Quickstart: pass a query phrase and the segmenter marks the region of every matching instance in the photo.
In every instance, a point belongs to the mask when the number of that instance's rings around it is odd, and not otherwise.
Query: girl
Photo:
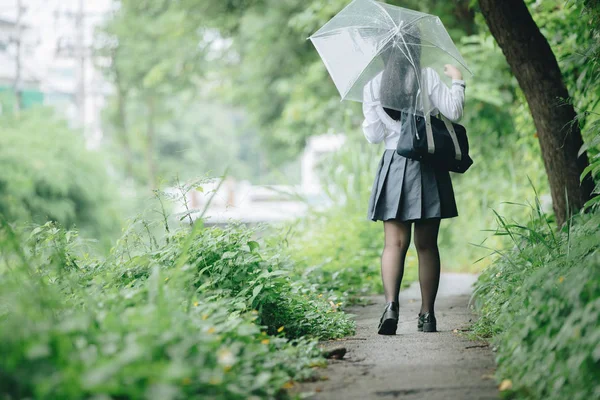
[[[381,102],[388,104],[398,104],[414,102],[418,81],[415,70],[421,72],[421,90],[426,91],[423,95],[429,98],[433,116],[440,112],[452,121],[458,121],[463,113],[465,84],[460,71],[449,63],[445,65],[444,73],[452,78],[452,85],[449,89],[432,68],[421,69],[419,46],[409,46],[396,56],[394,51],[384,59],[385,69],[364,87],[363,111],[365,119],[362,126],[365,137],[371,143],[385,142],[385,150],[378,167],[369,203],[368,218],[374,221],[384,221],[385,244],[381,258],[381,269],[386,305],[378,327],[378,333],[387,335],[396,334],[399,311],[399,291],[403,275],[405,259],[411,238],[411,227],[414,222],[414,242],[418,254],[419,274],[422,302],[418,320],[418,329],[427,332],[436,332],[434,305],[440,278],[440,258],[437,241],[441,219],[458,216],[451,179],[448,171],[435,168],[431,165],[403,157],[396,153],[398,139],[401,134],[400,123],[401,111],[382,107]],[[411,62],[399,62],[401,56],[405,61],[408,50]]]

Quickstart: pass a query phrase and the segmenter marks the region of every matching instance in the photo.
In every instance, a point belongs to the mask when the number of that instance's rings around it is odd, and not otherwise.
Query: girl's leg
[[[385,244],[381,259],[381,270],[386,302],[399,302],[399,292],[404,270],[404,264],[411,237],[411,224],[394,220],[384,221]]]
[[[419,274],[419,278],[421,290],[422,302],[420,314],[428,312],[433,313],[435,300],[438,289],[440,277],[440,256],[437,242],[440,223],[441,219],[430,219],[426,220],[415,221],[414,243],[418,254]]]

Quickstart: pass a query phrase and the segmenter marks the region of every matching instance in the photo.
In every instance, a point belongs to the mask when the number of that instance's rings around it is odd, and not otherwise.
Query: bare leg
[[[427,312],[434,313],[434,305],[439,285],[440,275],[440,256],[437,242],[440,223],[440,219],[427,219],[429,220],[415,221],[415,245],[418,254],[419,274],[419,278],[421,290],[422,302],[420,314],[423,314]]]
[[[411,237],[411,224],[393,220],[388,221],[384,221],[385,245],[381,259],[381,270],[386,302],[399,302],[399,293],[401,282],[403,277],[405,260]]]

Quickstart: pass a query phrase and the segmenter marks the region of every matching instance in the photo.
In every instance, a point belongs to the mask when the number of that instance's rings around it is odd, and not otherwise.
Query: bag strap
[[[425,118],[426,135],[427,139],[428,153],[433,154],[435,153],[435,144],[431,124],[431,111],[430,107],[429,98],[428,87],[429,87],[428,83],[427,72],[422,75],[422,80],[424,81],[424,85],[421,85],[425,91],[424,96],[422,92],[421,96],[423,105],[424,112],[426,109],[427,111],[424,116]]]
[[[427,75],[426,72],[423,76],[425,85],[421,85],[425,87],[425,96],[422,95],[424,110],[428,110],[425,114],[425,121],[427,137],[428,151],[431,154],[435,153],[435,146],[431,124],[431,112],[428,89]],[[439,115],[444,123],[450,135],[454,145],[455,151],[455,159],[459,161],[462,159],[462,152],[452,123],[440,112]]]
[[[453,126],[451,122],[444,116],[440,113],[441,118],[443,121],[446,127],[449,132],[453,142],[455,150],[455,159],[461,162],[462,158],[462,152]]]

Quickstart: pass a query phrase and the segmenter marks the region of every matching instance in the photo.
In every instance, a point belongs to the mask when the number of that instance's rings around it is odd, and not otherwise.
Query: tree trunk
[[[557,223],[560,228],[565,221],[568,211],[572,212],[583,207],[584,203],[590,199],[594,186],[591,175],[580,184],[580,175],[588,163],[587,153],[577,158],[578,152],[583,143],[578,123],[574,121],[576,114],[572,105],[563,103],[569,96],[555,56],[546,39],[541,33],[523,0],[479,0],[481,11],[491,32],[502,49],[504,54],[526,97],[537,131],[546,172],[548,176]]]

